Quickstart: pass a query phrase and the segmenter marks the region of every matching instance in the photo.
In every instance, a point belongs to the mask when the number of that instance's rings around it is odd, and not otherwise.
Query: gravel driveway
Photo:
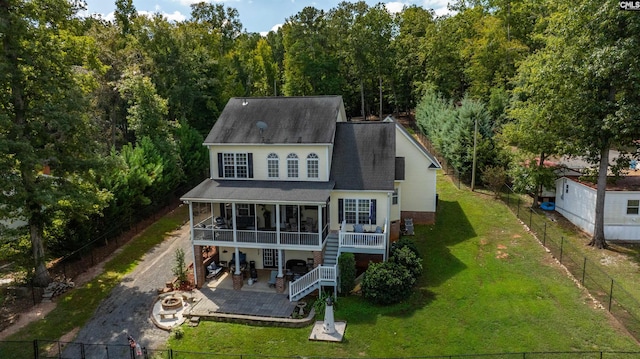
[[[182,248],[185,252],[185,262],[190,263],[193,259],[188,224],[165,238],[163,242],[147,253],[132,272],[124,277],[122,283],[112,290],[111,294],[100,304],[91,320],[80,330],[73,342],[80,343],[94,343],[102,345],[85,345],[85,357],[93,359],[104,358],[128,358],[127,333],[134,337],[142,347],[151,348],[160,348],[165,346],[169,333],[156,327],[150,318],[151,308],[158,294],[156,289],[164,287],[165,283],[173,278],[172,268],[175,262],[175,252],[177,248]],[[63,354],[63,358],[79,358],[79,346],[68,345]],[[105,344],[112,345],[124,345],[121,347],[111,346],[107,348]]]

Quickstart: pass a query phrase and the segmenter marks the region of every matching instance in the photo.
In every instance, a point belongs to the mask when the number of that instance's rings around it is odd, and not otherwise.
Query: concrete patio
[[[183,319],[191,324],[195,325],[202,320],[207,320],[242,323],[256,325],[269,325],[295,327],[304,327],[314,322],[314,310],[305,310],[305,318],[293,318],[293,313],[298,311],[297,302],[290,302],[287,297],[289,288],[285,286],[285,293],[277,293],[274,287],[270,287],[268,283],[271,270],[258,270],[258,280],[250,286],[245,278],[242,290],[234,290],[231,276],[227,271],[215,279],[208,280],[205,286],[198,290],[193,291],[193,303],[185,306],[177,318],[160,318],[158,311],[151,311],[155,322],[166,329],[181,324]]]

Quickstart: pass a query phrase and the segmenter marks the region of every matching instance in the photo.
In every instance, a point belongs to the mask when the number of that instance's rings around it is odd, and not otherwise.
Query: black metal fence
[[[138,211],[135,217],[131,216],[127,219],[105,225],[101,232],[81,247],[55,261],[49,268],[50,275],[57,280],[73,280],[88,269],[104,260],[115,251],[164,215],[176,208],[179,203],[179,197],[188,191],[194,185],[190,183],[178,188],[161,200],[157,201]],[[3,315],[24,311],[36,305],[42,301],[43,288],[36,287],[28,283],[3,288],[0,297],[3,301],[3,306],[11,307],[11,311],[3,311],[4,314],[0,314],[0,323],[5,323]]]
[[[623,324],[628,331],[638,340],[640,340],[640,301],[600,267],[597,263],[589,260],[580,249],[567,240],[562,235],[556,225],[551,225],[549,220],[542,210],[532,207],[531,201],[523,200],[522,196],[514,192],[510,187],[505,185],[502,198],[517,217],[528,226],[538,239],[550,252],[589,292],[598,302]]]
[[[57,358],[62,359],[102,359],[106,358],[123,359],[254,359],[298,359],[302,358],[311,359],[336,358],[332,357],[294,355],[288,356],[245,354],[223,354],[208,352],[180,351],[169,349],[155,349],[141,348],[139,356],[135,349],[126,344],[119,345],[113,344],[91,344],[42,340],[34,340],[32,341],[0,341],[0,358],[27,359]],[[522,359],[592,359],[636,358],[640,355],[640,351],[631,352],[617,351],[580,351],[568,352],[524,352],[502,353],[472,354],[441,355],[435,356],[431,355],[404,357],[405,358],[457,358]]]
[[[416,136],[419,142],[424,145],[427,150],[437,159],[446,175],[452,178],[452,181],[457,188],[460,189],[462,181],[459,171],[448,163],[448,161],[442,156],[439,153],[428,138],[420,132],[416,131]]]

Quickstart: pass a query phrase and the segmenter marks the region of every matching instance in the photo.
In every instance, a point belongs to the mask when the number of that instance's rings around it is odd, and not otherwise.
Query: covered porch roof
[[[300,203],[321,205],[326,203],[335,185],[335,181],[323,182],[299,181],[273,181],[221,180],[205,179],[204,181],[181,197],[181,201],[198,202],[206,202],[213,201],[242,203],[243,202],[252,203],[256,202],[265,203]]]

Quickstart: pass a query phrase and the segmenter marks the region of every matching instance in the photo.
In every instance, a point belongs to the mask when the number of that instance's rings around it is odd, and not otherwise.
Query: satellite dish
[[[267,129],[267,127],[268,127],[266,123],[262,121],[258,121],[256,124],[256,125],[261,132]]]

